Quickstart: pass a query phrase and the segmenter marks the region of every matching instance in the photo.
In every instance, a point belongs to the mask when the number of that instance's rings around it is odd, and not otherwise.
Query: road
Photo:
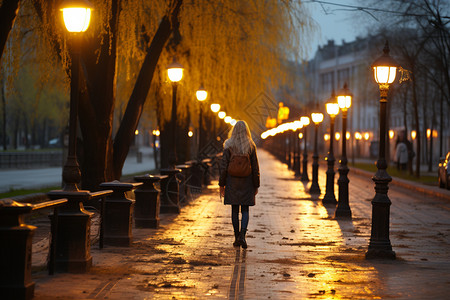
[[[50,187],[62,186],[62,167],[51,167],[53,168],[28,169],[0,170],[0,194],[11,190],[32,189],[38,189]],[[142,158],[142,162],[138,163],[135,154],[130,154],[126,159],[123,170],[123,175],[134,174],[140,172],[146,172],[154,169],[155,165],[153,157],[153,150],[149,147],[141,147],[140,150],[143,154]]]
[[[450,286],[450,200],[424,195],[390,184],[389,196],[392,201],[391,212],[391,243],[397,255],[397,260],[365,260],[364,256],[369,242],[371,218],[371,200],[374,195],[374,185],[370,178],[350,171],[350,205],[353,215],[351,220],[337,220],[333,219],[334,207],[324,207],[319,199],[310,196],[305,185],[294,178],[293,172],[262,149],[259,153],[261,169],[261,186],[257,199],[257,205],[251,208],[247,250],[234,248],[230,211],[230,207],[222,205],[215,180],[203,194],[184,207],[179,215],[162,215],[161,227],[157,229],[133,229],[134,243],[130,248],[110,247],[99,250],[93,245],[94,268],[87,274],[60,274],[49,276],[34,263],[33,277],[36,282],[35,299],[263,299],[446,299]],[[319,181],[323,194],[325,190],[325,172],[319,172]],[[38,262],[42,253],[35,253]]]

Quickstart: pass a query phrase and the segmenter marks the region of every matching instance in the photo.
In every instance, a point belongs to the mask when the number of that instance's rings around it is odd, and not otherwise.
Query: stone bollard
[[[200,162],[196,160],[192,160],[185,163],[188,164],[192,166],[191,169],[191,176],[189,181],[189,185],[190,193],[193,194],[197,194],[202,192],[203,173],[203,169],[201,166]]]
[[[192,166],[188,164],[180,164],[182,165],[178,165],[175,167],[182,170],[181,175],[179,188],[180,192],[180,203],[182,204],[186,204],[189,200],[191,196],[189,186],[189,182],[191,175],[191,170]]]
[[[144,183],[135,190],[135,201],[134,218],[136,227],[147,228],[158,228],[160,220],[159,218],[160,208],[160,191],[155,188],[154,184],[168,177],[167,175],[149,175],[148,174],[141,176],[135,176],[134,179],[135,181]]]
[[[27,203],[19,203],[9,199],[1,199],[0,203],[0,295],[1,299],[12,299],[16,300],[25,299],[32,299],[34,295],[34,290],[35,284],[32,280],[31,273],[31,269],[32,237],[36,228],[35,226],[28,225],[24,223],[24,215],[31,212],[33,210],[59,206],[66,203],[67,199],[61,199],[42,203],[35,205]]]
[[[49,199],[55,199],[66,198],[68,201],[67,205],[61,207],[57,220],[58,226],[56,233],[55,267],[58,272],[83,273],[89,271],[92,265],[92,257],[90,253],[90,226],[93,213],[89,212],[84,209],[83,203],[87,201],[101,198],[113,193],[109,190],[94,192],[90,192],[86,190],[69,191],[61,190],[55,190],[47,193]]]
[[[179,192],[179,187],[178,180],[176,175],[182,171],[179,169],[161,169],[160,171],[162,175],[168,175],[168,177],[162,180],[160,185],[161,187],[161,200],[160,213],[180,213]]]
[[[103,240],[104,244],[114,246],[130,246],[132,242],[132,213],[135,200],[127,198],[125,193],[133,190],[143,183],[122,183],[118,181],[113,181],[111,182],[107,182],[100,184],[100,187],[113,190],[113,193],[106,198],[104,208],[104,212],[103,229],[104,227]]]

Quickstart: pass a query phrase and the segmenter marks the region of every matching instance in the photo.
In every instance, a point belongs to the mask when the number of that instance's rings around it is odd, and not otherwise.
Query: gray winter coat
[[[250,159],[252,170],[252,174],[246,177],[235,177],[227,174],[228,165],[231,157],[231,150],[228,148],[223,151],[222,160],[220,164],[220,171],[219,186],[225,186],[225,193],[224,204],[237,205],[247,205],[251,206],[255,205],[255,191],[260,185],[260,177],[258,160],[255,148],[250,154]]]

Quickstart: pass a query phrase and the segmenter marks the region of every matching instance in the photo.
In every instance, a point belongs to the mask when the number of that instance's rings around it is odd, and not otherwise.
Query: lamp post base
[[[338,203],[336,208],[334,217],[338,219],[343,218],[352,218],[352,213],[349,204],[349,195],[348,190],[349,180],[347,175],[349,172],[347,165],[346,159],[341,160],[341,165],[338,170],[340,176],[338,180],[338,185],[339,189],[338,194]]]
[[[384,259],[390,259],[394,260],[396,259],[396,255],[394,251],[393,250],[383,249],[370,249],[366,252],[365,257],[367,259],[379,259],[377,258]]]

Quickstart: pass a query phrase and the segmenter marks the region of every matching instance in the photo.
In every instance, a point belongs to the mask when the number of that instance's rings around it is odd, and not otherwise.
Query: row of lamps
[[[391,202],[387,194],[389,183],[392,179],[387,172],[386,153],[386,109],[389,86],[394,82],[398,65],[389,54],[388,42],[386,42],[382,55],[372,64],[374,78],[380,89],[380,132],[379,155],[376,165],[378,170],[372,178],[375,184],[375,195],[371,202],[372,206],[372,216],[371,235],[366,258],[382,258],[395,259],[396,255],[392,248],[389,237],[389,222]],[[342,147],[342,155],[340,160],[338,185],[339,189],[337,202],[334,193],[334,164],[335,160],[333,151],[335,118],[341,109],[343,123],[342,127],[343,137],[347,137],[347,113],[352,101],[352,96],[346,83],[343,88],[336,97],[333,92],[331,102],[326,104],[326,110],[330,117],[330,145],[326,159],[328,167],[326,173],[326,192],[322,202],[326,204],[337,204],[334,218],[351,218],[352,213],[349,204],[348,186],[349,182],[346,149],[346,138],[343,138]],[[317,136],[318,127],[324,116],[320,113],[313,113],[311,117],[315,125],[315,133],[313,163],[313,177],[310,194],[321,193],[318,184],[318,169]],[[289,123],[285,123],[266,131],[260,136],[264,139],[287,130],[296,130],[296,121]],[[303,164],[302,181],[308,181],[307,167],[306,134],[306,129],[303,136],[305,143],[303,158]],[[301,117],[299,123],[302,127],[309,124],[309,117]]]
[[[389,181],[393,180],[386,171],[387,167],[385,152],[386,142],[386,110],[389,87],[395,80],[398,64],[389,54],[388,42],[387,41],[382,54],[372,65],[374,78],[379,86],[380,94],[380,130],[379,157],[376,164],[378,170],[373,177],[376,194],[372,201],[372,217],[371,236],[366,258],[382,257],[395,259],[395,255],[389,239],[389,219],[391,202],[387,194]],[[72,75],[71,82],[69,132],[69,143],[68,156],[63,171],[64,192],[77,192],[79,183],[82,178],[76,156],[76,145],[79,92],[79,66],[80,52],[79,33],[86,31],[89,27],[92,5],[86,0],[69,1],[65,0],[61,7],[66,28],[73,35],[73,53],[71,69]],[[339,185],[339,199],[336,211],[336,217],[340,216],[351,217],[351,212],[348,202],[348,171],[346,153],[346,142],[342,142],[342,157],[340,161],[338,185]],[[176,125],[176,100],[177,84],[183,77],[183,67],[175,61],[168,68],[169,78],[173,84],[172,107],[172,125]],[[346,133],[347,110],[351,105],[351,96],[346,85],[344,85],[344,93],[338,96],[338,104],[343,113],[343,132]],[[327,183],[331,177],[330,166],[333,161],[333,134],[330,134],[330,150],[327,157],[328,163]],[[323,120],[323,116],[314,115],[313,121],[316,125],[315,148],[313,158],[315,162],[318,158],[317,151],[317,126]],[[171,159],[174,165],[176,161],[176,131],[173,127],[173,145]],[[327,106],[327,111],[332,119],[337,115],[336,108]],[[302,127],[310,123],[303,116]],[[304,163],[307,162],[306,146],[305,144],[304,159]],[[302,173],[307,175],[307,170],[304,164]],[[313,165],[313,181],[317,172]],[[306,130],[305,132],[305,142],[306,144]],[[217,112],[221,109],[218,107]]]

